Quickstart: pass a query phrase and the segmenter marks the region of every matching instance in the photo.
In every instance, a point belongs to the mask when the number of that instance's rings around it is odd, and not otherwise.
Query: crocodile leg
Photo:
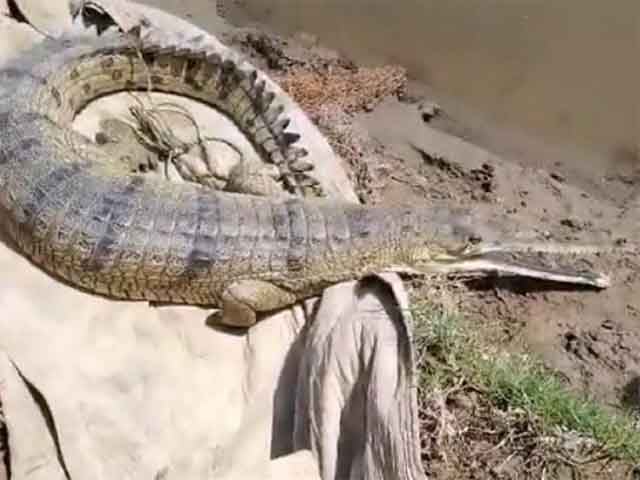
[[[250,161],[243,158],[242,152],[230,142],[223,139],[209,139],[209,141],[224,143],[235,150],[239,158],[237,162],[228,174],[223,174],[216,160],[203,145],[198,143],[188,144],[172,132],[165,131],[164,124],[169,125],[172,119],[146,118],[142,121],[143,114],[136,108],[136,117],[140,123],[144,122],[148,134],[135,133],[137,128],[124,121],[110,118],[100,121],[101,132],[96,136],[96,140],[108,155],[122,162],[127,172],[144,173],[157,170],[157,164],[170,162],[178,176],[185,181],[199,184],[209,188],[236,193],[264,196],[279,196],[287,194],[286,181],[289,187],[303,195],[317,196],[320,192],[319,182],[307,174],[314,166],[300,157],[290,165],[283,164],[279,167],[273,163]],[[157,114],[164,116],[164,111]],[[150,134],[152,138],[145,138]]]
[[[278,196],[286,194],[279,180],[282,174],[275,165],[260,162],[239,160],[227,175],[221,172],[215,159],[210,157],[204,149],[197,145],[191,151],[170,160],[175,169],[175,173],[184,181],[195,183],[215,190],[262,196]],[[159,164],[167,166],[164,156],[142,144],[134,131],[134,127],[125,121],[113,118],[100,121],[100,131],[96,136],[96,142],[105,153],[105,157],[114,159],[122,165],[123,172],[160,174],[166,168],[158,169]]]
[[[100,123],[100,132],[96,134],[95,141],[105,153],[105,157],[115,160],[121,164],[124,172],[139,173],[144,173],[157,170],[159,162],[159,157],[156,152],[152,152],[137,141],[132,126],[125,122],[114,118],[103,119]]]
[[[278,181],[280,177],[280,171],[273,165],[246,161],[244,162],[239,162],[230,172],[225,190],[230,192],[272,197],[286,195],[286,192]]]
[[[267,312],[281,309],[294,304],[296,300],[295,295],[280,288],[268,282],[257,280],[240,280],[233,283],[224,290],[221,296],[221,310],[213,314],[211,318],[212,323],[235,327],[249,327],[256,323],[256,314],[260,312]]]
[[[221,66],[223,73],[220,83],[220,95],[227,98],[230,106],[231,116],[236,125],[243,124],[252,134],[250,139],[254,145],[260,146],[257,150],[265,168],[261,171],[256,165],[242,165],[233,172],[234,176],[230,191],[249,194],[270,195],[283,189],[287,192],[304,196],[324,196],[319,181],[313,176],[314,164],[305,159],[309,153],[306,149],[295,145],[300,140],[300,134],[288,131],[290,119],[285,116],[283,106],[274,103],[275,95],[271,92],[265,91],[265,80],[258,81],[257,71],[243,72],[234,62],[224,61]],[[173,153],[170,158],[185,180],[206,185],[209,183],[201,181],[202,176],[198,173],[202,168],[193,168],[194,162],[202,161],[205,171],[215,176],[214,167],[206,156],[191,158],[186,154],[187,147],[195,145],[186,143],[175,135],[163,117],[163,113],[179,113],[192,119],[189,110],[166,102],[156,108],[132,107],[131,112],[139,124],[145,136],[157,141],[160,148]],[[263,112],[263,123],[259,126],[255,124],[255,115],[256,109]],[[249,164],[240,154],[240,164]],[[207,142],[207,137],[199,139]],[[197,131],[197,124],[192,120]]]

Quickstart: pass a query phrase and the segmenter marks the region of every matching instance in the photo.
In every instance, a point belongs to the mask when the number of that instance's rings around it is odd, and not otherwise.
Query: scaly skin
[[[276,310],[320,293],[326,286],[386,270],[431,272],[465,270],[467,263],[483,259],[464,247],[475,232],[468,227],[469,218],[444,209],[367,207],[324,200],[279,199],[215,192],[191,183],[175,184],[118,170],[93,144],[70,129],[74,116],[95,97],[124,90],[146,89],[150,77],[155,90],[192,97],[227,113],[255,146],[260,155],[276,165],[293,164],[303,153],[293,146],[296,136],[287,132],[273,97],[250,75],[243,74],[230,63],[221,63],[217,56],[195,51],[162,49],[143,43],[135,47],[127,36],[109,36],[98,39],[46,40],[21,60],[0,71],[0,225],[6,229],[19,247],[36,265],[79,288],[114,298],[212,306],[222,308],[224,322],[237,325],[252,325],[256,312]],[[540,270],[532,276],[603,286],[602,277]],[[522,273],[519,266],[494,264],[484,269]]]

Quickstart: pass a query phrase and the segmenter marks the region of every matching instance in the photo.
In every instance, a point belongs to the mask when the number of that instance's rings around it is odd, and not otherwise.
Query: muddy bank
[[[317,35],[322,43],[339,50],[360,62],[400,63],[408,68],[411,77],[430,86],[432,95],[453,115],[459,125],[456,134],[463,132],[474,142],[529,166],[559,169],[586,188],[598,188],[603,178],[618,174],[637,174],[637,107],[640,102],[637,86],[640,69],[635,61],[637,45],[637,20],[640,16],[640,5],[630,0],[619,0],[614,6],[593,0],[582,1],[544,2],[536,0],[483,2],[478,0],[446,2],[426,1],[393,2],[388,0],[371,0],[364,9],[361,3],[338,0],[299,3],[288,0],[220,0],[221,9],[234,24],[260,23],[286,34],[302,31]],[[602,195],[609,195],[610,185],[599,190]]]

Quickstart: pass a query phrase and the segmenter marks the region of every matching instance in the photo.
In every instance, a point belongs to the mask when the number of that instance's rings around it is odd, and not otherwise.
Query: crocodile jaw
[[[526,277],[543,281],[581,285],[598,289],[608,288],[611,284],[610,276],[588,272],[582,272],[565,269],[548,269],[524,262],[517,262],[503,261],[477,256],[467,258],[463,256],[458,259],[445,261],[436,261],[422,263],[415,267],[400,265],[393,265],[387,270],[396,273],[415,275],[471,275],[475,274],[480,275],[494,274],[498,276],[513,276]]]

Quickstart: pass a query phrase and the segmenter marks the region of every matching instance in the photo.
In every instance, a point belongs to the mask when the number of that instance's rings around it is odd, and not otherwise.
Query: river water
[[[635,0],[427,0],[238,0],[224,4],[233,23],[259,22],[287,34],[303,31],[316,35],[323,43],[363,62],[397,62],[407,67],[411,76],[431,86],[435,91],[472,109],[492,123],[517,129],[545,144],[576,147],[597,157],[596,168],[609,169],[618,161],[633,163],[638,160],[640,88],[640,2]],[[581,158],[568,158],[568,162],[582,162]]]

